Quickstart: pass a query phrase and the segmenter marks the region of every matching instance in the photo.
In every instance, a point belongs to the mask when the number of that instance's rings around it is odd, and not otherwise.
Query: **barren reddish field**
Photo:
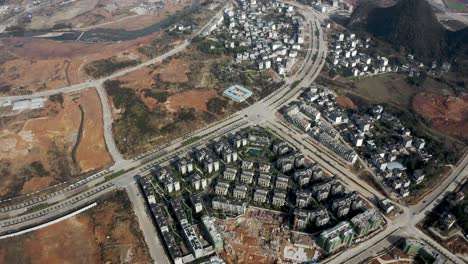
[[[182,93],[171,96],[168,100],[168,104],[170,111],[176,111],[181,108],[189,109],[187,108],[193,108],[199,111],[207,111],[207,104],[208,100],[216,96],[217,95],[216,91],[212,90],[193,90],[191,91]]]
[[[155,74],[155,70],[154,70],[149,67],[145,67],[145,68],[132,72],[126,75],[119,78],[117,79],[123,82],[125,82],[125,88],[138,89],[151,89],[154,83],[155,83],[153,78]]]
[[[62,42],[43,39],[32,39],[22,38],[0,39],[0,46],[3,45],[5,50],[17,57],[0,65],[0,69],[4,74],[0,74],[0,83],[12,89],[6,94],[21,94],[43,90],[59,88],[79,83],[90,79],[83,70],[85,65],[93,61],[109,58],[115,56],[122,56],[122,54],[129,54],[133,56],[137,56],[143,61],[147,59],[135,50],[142,45],[146,45],[160,34],[157,33],[146,37],[125,42],[110,44],[70,42]]]
[[[190,64],[188,61],[177,59],[173,59],[169,64],[165,65],[162,69],[157,72],[159,72],[161,76],[161,80],[165,82],[176,83],[181,83],[186,82],[189,80],[187,74],[189,71],[190,73],[190,67],[189,69]]]
[[[125,191],[117,191],[100,199],[97,206],[83,213],[42,229],[16,237],[0,240],[0,263],[45,263],[52,264],[75,263],[84,263],[88,264],[99,263],[148,263],[152,262],[142,235],[134,215],[131,204]]]
[[[348,109],[357,109],[357,107],[351,99],[345,96],[337,96],[336,99],[336,103],[342,107]]]
[[[104,166],[112,165],[112,159],[108,153],[104,138],[103,131],[102,109],[100,99],[95,89],[83,91],[80,95],[80,102],[82,106],[84,114],[83,134],[82,139],[77,149],[76,158],[82,173],[102,168]]]
[[[450,135],[459,136],[464,138],[468,138],[467,130],[468,132],[468,95],[458,97],[452,96],[448,96],[426,93],[419,93],[413,98],[412,105],[413,109],[425,119],[432,124],[434,128]]]
[[[112,164],[112,160],[105,147],[102,128],[102,118],[100,102],[95,89],[83,90],[80,94],[63,96],[63,107],[58,103],[48,101],[44,109],[21,113],[10,117],[3,117],[0,126],[0,167],[2,183],[0,187],[0,196],[13,195],[20,193],[28,193],[42,189],[50,185],[91,170],[104,168]],[[72,154],[73,147],[77,144],[81,120],[80,104],[83,110],[83,127],[81,139],[78,145],[74,161]]]

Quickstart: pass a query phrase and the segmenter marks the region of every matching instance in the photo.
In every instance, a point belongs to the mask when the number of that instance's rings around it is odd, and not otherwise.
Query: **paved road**
[[[107,94],[101,83],[96,86],[96,89],[100,98],[102,107],[103,117],[103,121],[104,137],[107,148],[109,153],[112,157],[115,163],[120,163],[125,162],[117,147],[115,143],[112,126],[113,120],[111,106],[110,106]]]

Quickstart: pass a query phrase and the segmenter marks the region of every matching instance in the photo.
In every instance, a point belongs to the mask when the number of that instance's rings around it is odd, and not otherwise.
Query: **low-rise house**
[[[254,162],[248,161],[244,161],[246,160],[242,161],[242,166],[241,166],[243,170],[253,170],[254,168]]]
[[[275,191],[272,198],[272,205],[277,207],[281,207],[285,205],[286,201],[286,193],[279,191]]]
[[[409,196],[410,193],[408,188],[407,187],[403,187],[399,189],[399,194],[402,196],[400,197],[405,197]]]
[[[425,178],[425,174],[423,170],[419,169],[420,170],[415,170],[411,176],[411,177],[416,184],[417,184],[421,183],[424,179]]]
[[[271,165],[268,163],[258,163],[258,171],[262,173],[269,173],[271,169]]]
[[[252,171],[242,171],[241,175],[240,176],[240,181],[243,183],[248,184],[252,184],[254,179],[254,172]]]
[[[320,120],[321,114],[316,108],[304,102],[302,102],[299,107],[300,107],[300,110],[308,117],[315,121],[316,121]]]
[[[230,167],[226,167],[225,171],[223,173],[223,177],[224,179],[229,181],[233,181],[235,180],[237,176],[237,172],[238,172],[236,168]]]
[[[456,222],[456,218],[453,214],[446,212],[444,212],[441,217],[441,224],[445,230],[449,230],[455,223]]]
[[[254,194],[253,198],[254,202],[259,203],[265,203],[267,202],[268,190],[259,188],[257,188],[254,193]]]
[[[297,114],[293,115],[288,115],[288,117],[289,121],[300,129],[305,132],[307,132],[311,129],[311,125],[310,121],[305,118],[300,114]]]
[[[215,187],[215,192],[217,195],[226,196],[227,196],[229,191],[230,185],[228,182],[218,182]]]
[[[275,187],[278,189],[287,190],[289,187],[289,177],[282,175],[278,175],[276,178]]]
[[[261,187],[268,188],[271,186],[271,178],[272,178],[271,174],[261,173],[260,174],[257,180],[257,185]]]
[[[248,191],[248,187],[243,185],[236,185],[233,191],[233,197],[237,199],[245,199]]]
[[[382,211],[388,214],[388,213],[392,212],[395,208],[392,202],[388,199],[383,199],[379,201],[379,206]]]

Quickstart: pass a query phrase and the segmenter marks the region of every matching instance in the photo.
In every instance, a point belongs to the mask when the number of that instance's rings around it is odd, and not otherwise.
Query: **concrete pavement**
[[[141,232],[142,231],[146,244],[154,262],[160,264],[169,264],[171,263],[166,254],[159,236],[157,232],[156,227],[148,213],[148,211],[145,206],[145,202],[141,194],[137,185],[136,181],[134,181],[127,185],[126,186],[126,190],[133,206],[134,211],[138,221]]]
[[[107,94],[101,83],[96,86],[96,89],[100,98],[101,103],[102,107],[103,119],[103,123],[104,137],[108,152],[112,157],[115,163],[120,163],[125,162],[117,147],[115,141],[113,133],[113,129],[112,125],[113,121],[111,106],[110,106]]]

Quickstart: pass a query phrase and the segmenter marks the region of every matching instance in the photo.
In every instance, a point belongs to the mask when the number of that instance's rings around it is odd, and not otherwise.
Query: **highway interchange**
[[[368,200],[384,197],[380,193],[354,175],[347,166],[335,161],[336,157],[319,146],[276,116],[277,110],[297,98],[304,87],[308,87],[316,78],[324,65],[327,52],[326,38],[321,26],[322,17],[314,11],[294,2],[286,2],[293,5],[303,14],[307,21],[309,37],[307,53],[300,69],[292,76],[286,77],[284,85],[267,97],[220,121],[195,131],[157,149],[131,160],[125,160],[119,152],[113,139],[111,110],[105,90],[102,85],[105,81],[114,79],[163,60],[183,51],[190,44],[189,40],[160,56],[134,67],[124,70],[102,79],[90,81],[68,87],[22,96],[2,97],[0,100],[12,100],[27,99],[40,96],[49,96],[54,94],[75,92],[87,88],[96,88],[102,102],[106,145],[115,162],[111,169],[83,181],[78,187],[63,191],[42,201],[53,204],[44,215],[38,212],[28,214],[26,209],[35,205],[35,203],[7,210],[0,210],[0,219],[7,219],[0,222],[2,233],[12,233],[39,224],[88,205],[107,192],[120,188],[126,188],[152,256],[159,263],[170,263],[158,238],[155,228],[146,212],[144,203],[135,180],[135,175],[147,175],[153,164],[168,163],[174,156],[186,154],[195,146],[204,144],[217,137],[250,126],[261,125],[267,128],[302,151],[307,156],[320,164],[325,171],[338,177],[348,189],[358,191]],[[330,263],[359,263],[372,257],[390,246],[400,237],[411,237],[423,239],[444,254],[454,263],[467,263],[439,245],[431,238],[415,227],[439,202],[446,193],[455,189],[458,183],[462,182],[468,174],[468,156],[465,157],[455,166],[452,173],[434,190],[419,203],[410,207],[400,206],[404,212],[394,219],[386,219],[388,223],[384,230],[371,238],[329,259]],[[218,17],[222,14],[222,10],[215,15],[211,21],[194,35],[198,35],[213,25]],[[106,181],[105,176],[120,170],[126,171],[123,175]],[[201,138],[197,142],[187,145],[183,142],[190,137]],[[297,80],[301,81],[296,86],[290,87]],[[25,220],[31,214],[36,216]],[[10,224],[17,219],[17,224]]]

